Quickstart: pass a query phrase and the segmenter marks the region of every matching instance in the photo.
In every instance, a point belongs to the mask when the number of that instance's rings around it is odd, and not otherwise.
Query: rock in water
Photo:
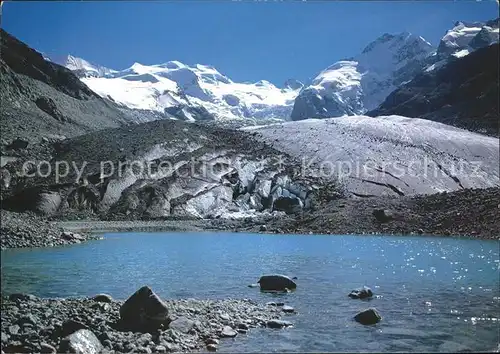
[[[103,348],[102,344],[94,334],[94,333],[88,330],[82,329],[64,338],[60,343],[58,352],[61,353],[93,354],[99,354]]]
[[[370,308],[368,309],[363,311],[357,314],[354,318],[356,321],[364,325],[372,325],[378,323],[382,318],[378,312],[375,308]]]
[[[216,352],[217,350],[217,345],[213,344],[208,344],[207,347],[207,351],[212,352]]]
[[[55,348],[49,344],[42,342],[40,345],[40,351],[41,353],[52,354],[56,354],[57,352],[56,348]]]
[[[285,305],[285,306],[282,307],[282,311],[286,313],[294,313],[295,311],[293,307]]]
[[[268,320],[266,324],[268,328],[282,328],[291,326],[292,324],[291,322],[282,320]]]
[[[168,321],[168,309],[164,302],[147,286],[144,286],[137,291],[120,307],[120,317],[123,325],[129,329],[136,328],[140,328],[141,330],[157,328]]]
[[[373,296],[373,294],[372,290],[368,287],[364,286],[363,288],[352,290],[351,292],[348,296],[351,298],[356,299],[360,299],[369,298]]]
[[[296,289],[297,285],[293,280],[286,276],[282,275],[263,275],[258,282],[260,286],[261,291],[286,291],[286,289],[292,290]]]

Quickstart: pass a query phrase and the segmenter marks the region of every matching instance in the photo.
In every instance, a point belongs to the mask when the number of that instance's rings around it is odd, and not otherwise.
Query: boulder
[[[185,317],[179,317],[171,322],[169,325],[169,328],[176,330],[179,332],[186,334],[190,332],[194,325],[194,321],[190,320]]]
[[[9,300],[14,301],[34,301],[37,299],[35,295],[29,294],[18,293],[14,293],[10,295],[9,296]]]
[[[302,202],[299,198],[295,197],[285,196],[287,197],[280,197],[276,199],[273,206],[273,210],[282,211],[283,211],[287,214],[291,214],[300,212],[301,211],[303,207],[303,203]]]
[[[229,326],[225,326],[222,330],[221,333],[221,337],[228,338],[236,337],[237,333],[233,328]]]
[[[42,96],[36,99],[35,103],[37,107],[57,120],[62,122],[66,121],[65,117],[63,115],[59,110],[57,106],[53,100],[51,98]]]
[[[267,320],[266,326],[269,328],[282,328],[292,326],[292,323],[288,321],[280,320],[269,320],[268,322]]]
[[[43,353],[52,354],[56,354],[57,352],[56,348],[47,343],[42,342],[41,344],[40,342],[40,352]]]
[[[372,290],[368,287],[364,286],[363,288],[352,290],[348,295],[350,298],[355,299],[360,299],[369,298],[373,296],[373,294]]]
[[[207,347],[207,351],[210,352],[216,352],[217,350],[217,345],[213,344],[208,344]]]
[[[372,325],[378,323],[382,318],[378,312],[375,308],[370,308],[365,310],[358,313],[354,318],[357,322],[362,324],[365,325]]]
[[[295,311],[293,307],[286,305],[282,307],[282,311],[286,313],[294,313]]]
[[[101,352],[103,348],[102,344],[91,330],[81,329],[62,339],[60,343],[58,352],[61,353],[93,354],[97,354]]]
[[[275,275],[265,275],[260,278],[258,282],[260,286],[261,291],[284,291],[291,290],[295,289],[297,285],[293,280],[286,276],[277,274]]]
[[[9,150],[16,150],[25,149],[28,147],[29,143],[28,141],[20,138],[18,138],[14,140],[6,147]]]
[[[12,178],[10,173],[7,169],[1,168],[0,169],[0,185],[2,189],[8,189],[10,185]]]
[[[73,333],[83,329],[88,329],[88,327],[84,324],[78,321],[70,319],[71,320],[67,320],[62,323],[61,334],[62,337],[65,337]]]
[[[69,241],[84,241],[85,239],[86,238],[77,233],[72,232],[68,231],[64,231],[61,235],[62,238]]]
[[[383,223],[387,222],[393,219],[393,214],[389,210],[381,209],[377,209],[373,210],[372,214],[378,222]]]
[[[98,294],[91,299],[97,302],[105,303],[109,303],[113,302],[113,298],[110,295],[106,294]]]
[[[143,286],[127,299],[120,309],[120,317],[122,325],[129,329],[136,328],[143,330],[156,329],[168,322],[168,309],[164,302],[147,286]]]

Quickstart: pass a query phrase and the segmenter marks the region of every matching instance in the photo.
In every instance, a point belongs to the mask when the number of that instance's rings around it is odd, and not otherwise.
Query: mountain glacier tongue
[[[303,89],[297,98],[291,116],[292,120],[298,120],[310,118],[325,118],[346,115],[360,114],[378,106],[398,85],[410,79],[424,67],[426,58],[434,51],[433,46],[422,38],[403,31],[403,33],[397,35],[385,34],[371,43],[358,55],[352,59],[339,61],[323,71],[314,79],[311,85]]]
[[[113,70],[91,64],[82,59],[69,56],[64,60],[59,62],[68,68],[77,72],[82,81],[94,91],[103,97],[111,99],[117,103],[132,109],[148,110],[172,114],[179,118],[189,120],[206,119],[210,116],[214,119],[268,118],[289,119],[295,99],[302,87],[301,83],[295,80],[288,80],[284,88],[279,88],[267,81],[263,80],[253,83],[242,83],[234,82],[211,66],[198,64],[190,66],[177,61],[171,61],[156,65],[145,65],[135,62],[130,68],[120,71]],[[201,111],[204,118],[197,117]]]

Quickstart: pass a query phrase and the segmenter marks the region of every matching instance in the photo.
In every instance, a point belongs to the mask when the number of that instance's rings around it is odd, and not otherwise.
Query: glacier
[[[366,116],[350,116],[335,118],[302,120],[255,127],[244,127],[243,130],[254,133],[254,137],[269,144],[274,148],[300,160],[304,171],[331,178],[332,182],[340,182],[349,193],[359,196],[388,195],[397,196],[449,192],[466,188],[485,188],[499,186],[499,139],[482,135],[440,123],[422,119],[397,116],[383,116],[375,118]]]

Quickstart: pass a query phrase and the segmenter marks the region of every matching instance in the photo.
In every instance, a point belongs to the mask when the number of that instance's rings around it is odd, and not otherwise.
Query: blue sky
[[[2,27],[32,47],[49,55],[71,54],[114,69],[125,69],[135,62],[154,64],[175,60],[190,64],[200,63],[214,66],[222,73],[237,81],[256,81],[264,79],[280,85],[289,77],[305,81],[336,61],[357,54],[370,42],[384,33],[411,32],[422,36],[434,45],[457,20],[482,21],[498,17],[497,1],[388,1],[382,2],[326,1],[306,2],[298,1],[268,2],[196,1],[169,1],[148,1],[40,2],[8,2],[3,5]]]

